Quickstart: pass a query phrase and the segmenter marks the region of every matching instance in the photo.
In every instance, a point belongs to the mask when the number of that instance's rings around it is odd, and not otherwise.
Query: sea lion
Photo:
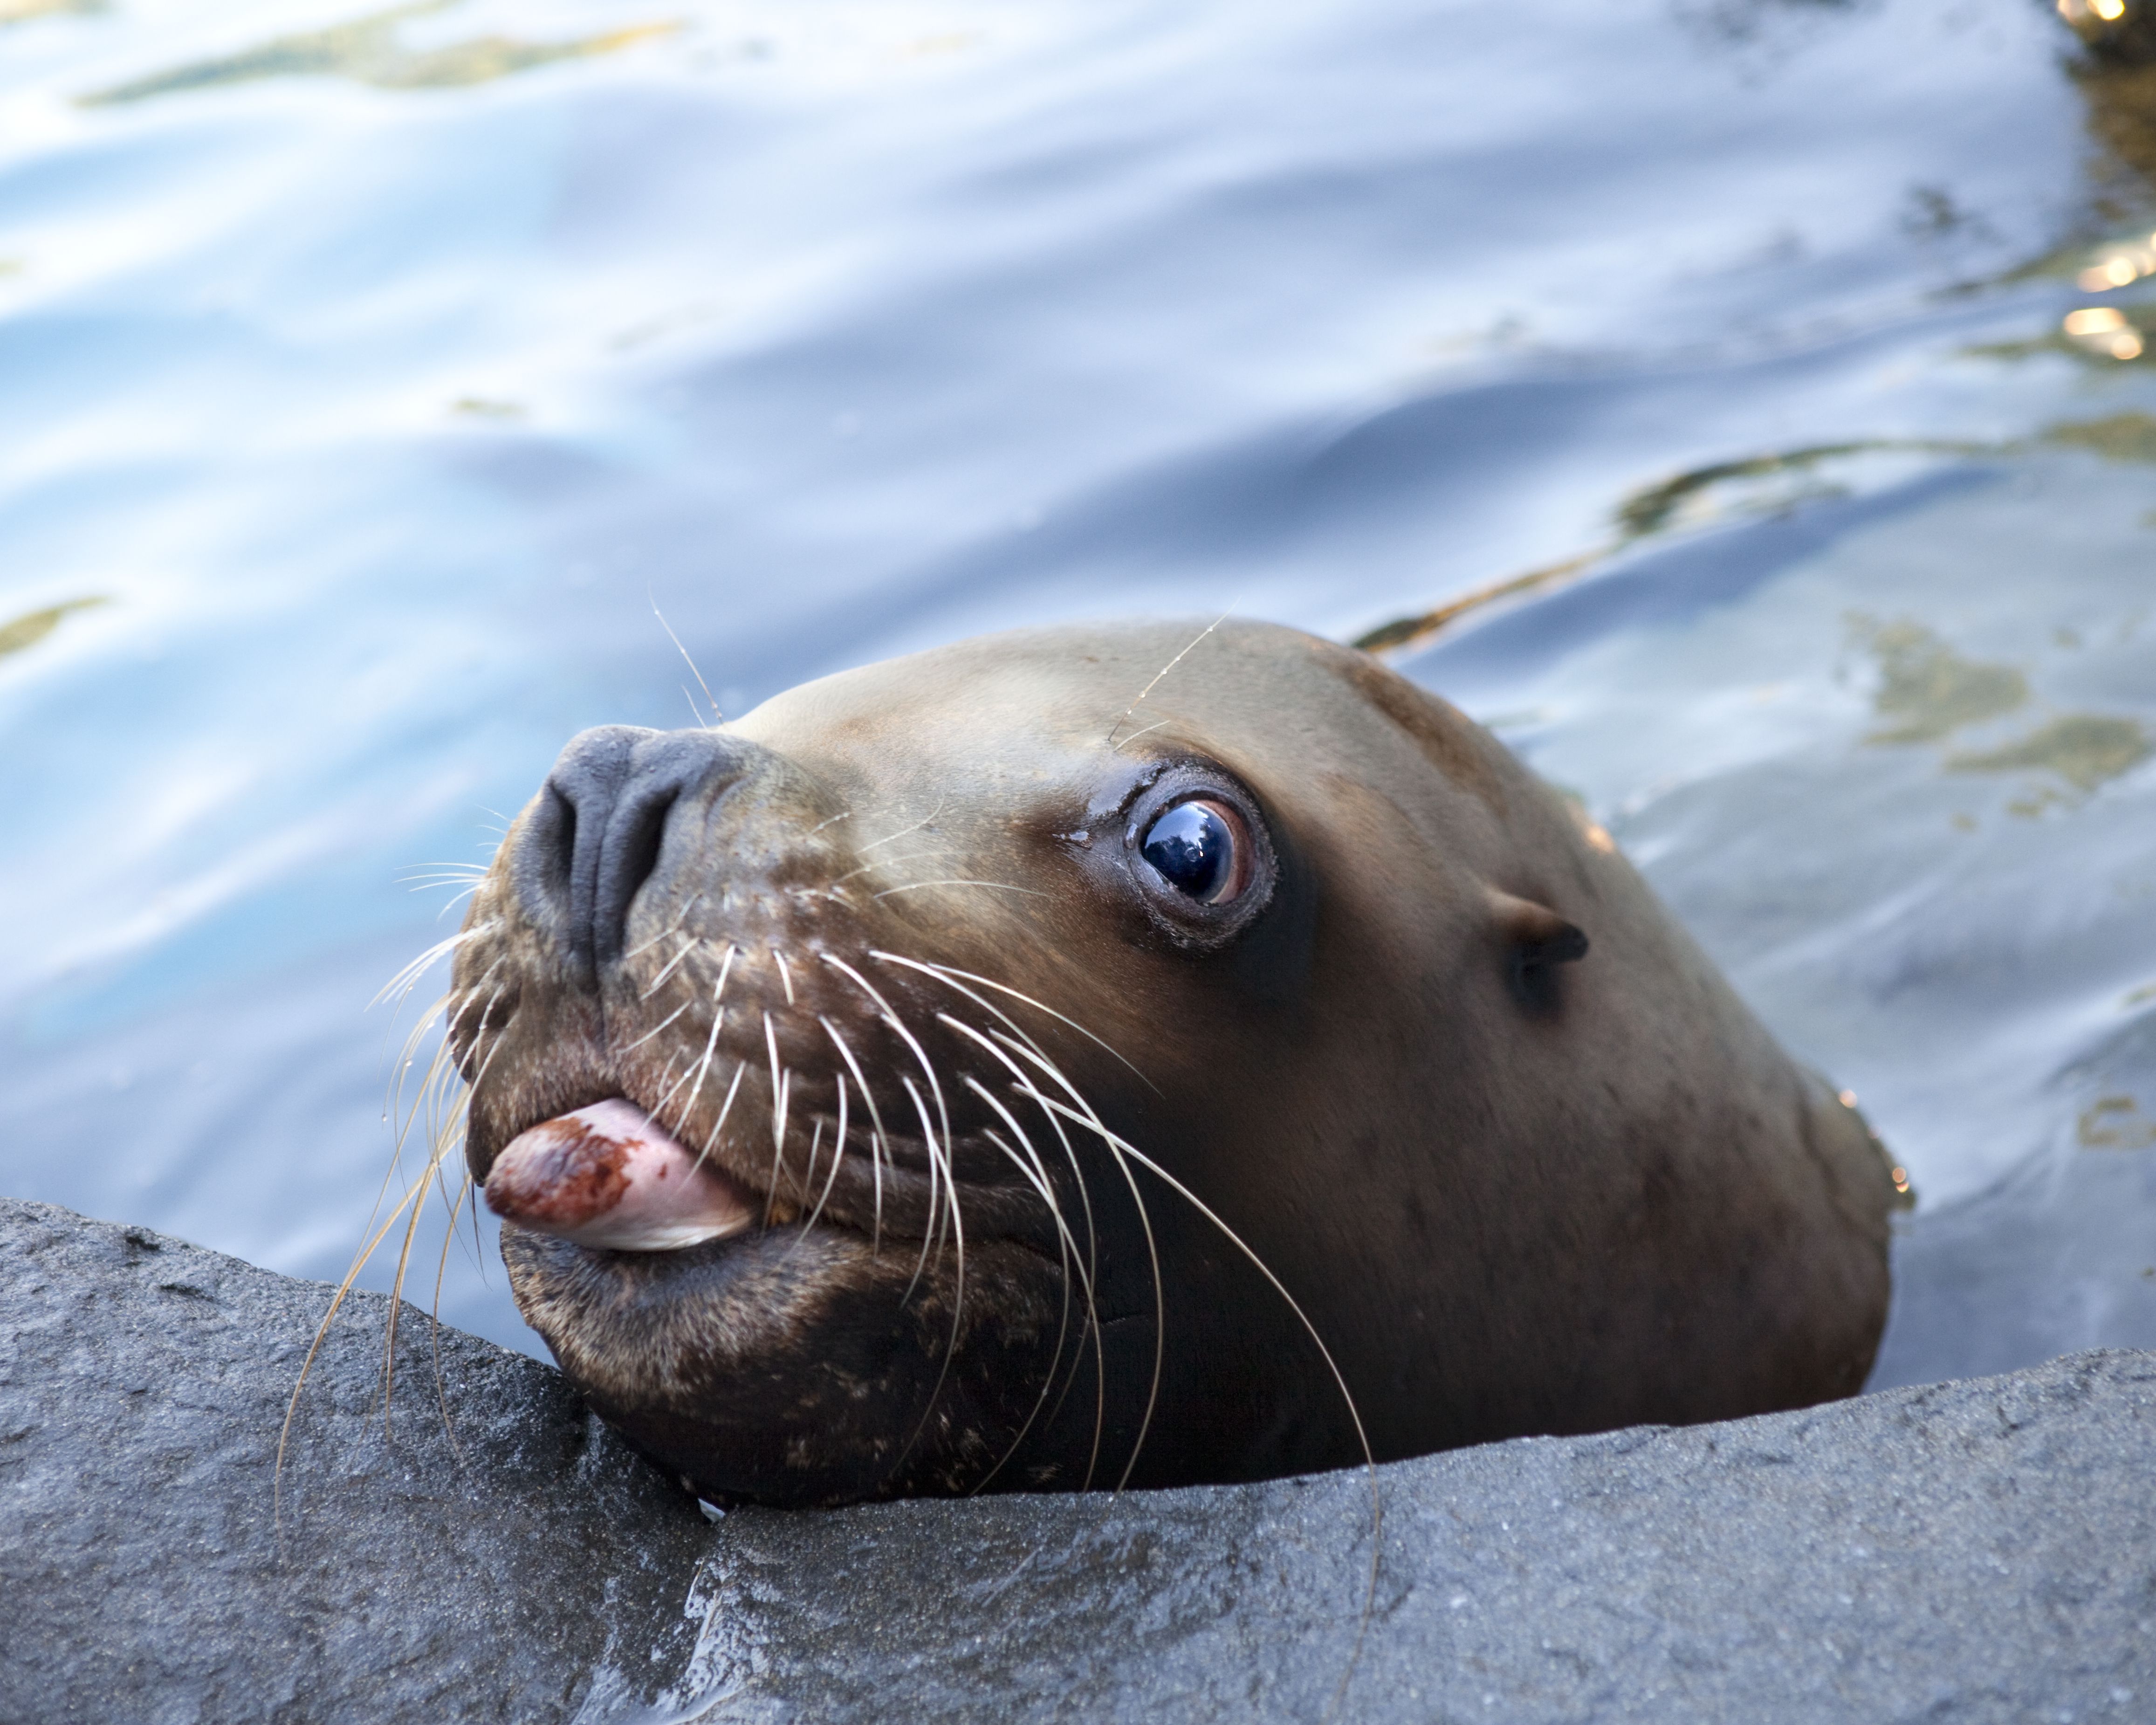
[[[1788,1059],[1607,840],[1477,726],[1364,654],[1278,626],[1142,622],[1005,633],[823,678],[709,730],[585,732],[511,826],[459,937],[449,1015],[451,1048],[470,1086],[466,1160],[497,1209],[516,1300],[598,1414],[706,1499],[804,1505],[903,1494],[1257,1478],[1526,1434],[1727,1418],[1855,1393],[1883,1325],[1894,1175],[1855,1110]]]

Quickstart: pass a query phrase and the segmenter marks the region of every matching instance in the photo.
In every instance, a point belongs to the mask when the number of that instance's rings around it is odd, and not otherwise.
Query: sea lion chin
[[[596,730],[576,737],[510,831],[459,937],[449,1024],[471,1093],[466,1158],[496,1210],[517,1303],[598,1414],[706,1498],[800,1505],[919,1492],[1243,1480],[1515,1435],[1735,1417],[1854,1393],[1884,1323],[1894,1177],[1856,1111],[1786,1057],[1608,842],[1475,724],[1363,655],[1283,628],[1225,623],[1194,647],[1183,624],[1132,623],[991,636],[822,679],[708,731]]]

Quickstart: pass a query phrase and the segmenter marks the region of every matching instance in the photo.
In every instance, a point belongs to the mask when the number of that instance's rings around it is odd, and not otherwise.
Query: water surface
[[[689,723],[674,625],[729,712],[809,675],[995,626],[1122,612],[1261,614],[1349,639],[1385,629],[1401,669],[1466,706],[1603,820],[1791,1047],[1854,1090],[1918,1186],[1880,1384],[2010,1366],[2098,1342],[2156,1345],[2156,409],[2138,246],[2155,232],[2133,80],[2076,70],[2074,39],[2044,9],[2004,0],[1588,0],[1305,4],[425,3],[372,14],[328,4],[0,3],[0,1180],[9,1191],[159,1227],[295,1274],[341,1272],[388,1163],[384,1090],[404,1026],[368,1000],[458,916],[433,865],[482,860],[568,734],[591,722]],[[527,1348],[488,1244],[449,1258],[444,1316]],[[1435,633],[1413,620],[1508,583]]]

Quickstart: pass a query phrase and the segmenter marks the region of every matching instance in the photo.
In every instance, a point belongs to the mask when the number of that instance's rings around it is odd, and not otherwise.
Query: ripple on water
[[[691,703],[660,608],[730,711],[820,671],[983,628],[1121,610],[1260,613],[1372,644],[1492,723],[1622,843],[1792,1046],[1854,1090],[1918,1186],[1881,1382],[2014,1364],[2092,1342],[2156,1343],[2156,885],[2148,464],[2156,458],[2150,73],[2107,39],[2085,62],[2041,8],[1586,0],[1243,7],[685,0],[647,12],[582,0],[443,0],[382,10],[265,0],[243,13],[0,0],[0,897],[36,910],[0,926],[0,1176],[12,1190],[162,1228],[302,1274],[341,1271],[388,1153],[382,1096],[405,1029],[364,1003],[454,919],[458,880],[581,725],[685,722]],[[446,1316],[528,1347],[481,1241],[445,1283]]]

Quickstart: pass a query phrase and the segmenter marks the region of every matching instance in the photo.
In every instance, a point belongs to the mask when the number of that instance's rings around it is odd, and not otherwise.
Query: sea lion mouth
[[[869,1228],[849,1228],[850,1191],[834,1209],[846,1158],[820,1155],[822,1134],[812,1135],[809,1168],[793,1170],[784,1157],[773,1157],[773,1186],[762,1189],[678,1137],[627,1096],[614,1096],[541,1120],[515,1134],[495,1156],[481,1189],[489,1208],[506,1222],[581,1246],[607,1251],[662,1254],[798,1222],[916,1240],[936,1231],[934,1217],[909,1227],[919,1174],[886,1143],[878,1168],[854,1177],[872,1186]],[[963,1199],[973,1183],[949,1180],[947,1153],[942,1156],[944,1203]],[[887,1183],[892,1214],[886,1219],[880,1201]],[[954,1149],[974,1147],[960,1138]]]

